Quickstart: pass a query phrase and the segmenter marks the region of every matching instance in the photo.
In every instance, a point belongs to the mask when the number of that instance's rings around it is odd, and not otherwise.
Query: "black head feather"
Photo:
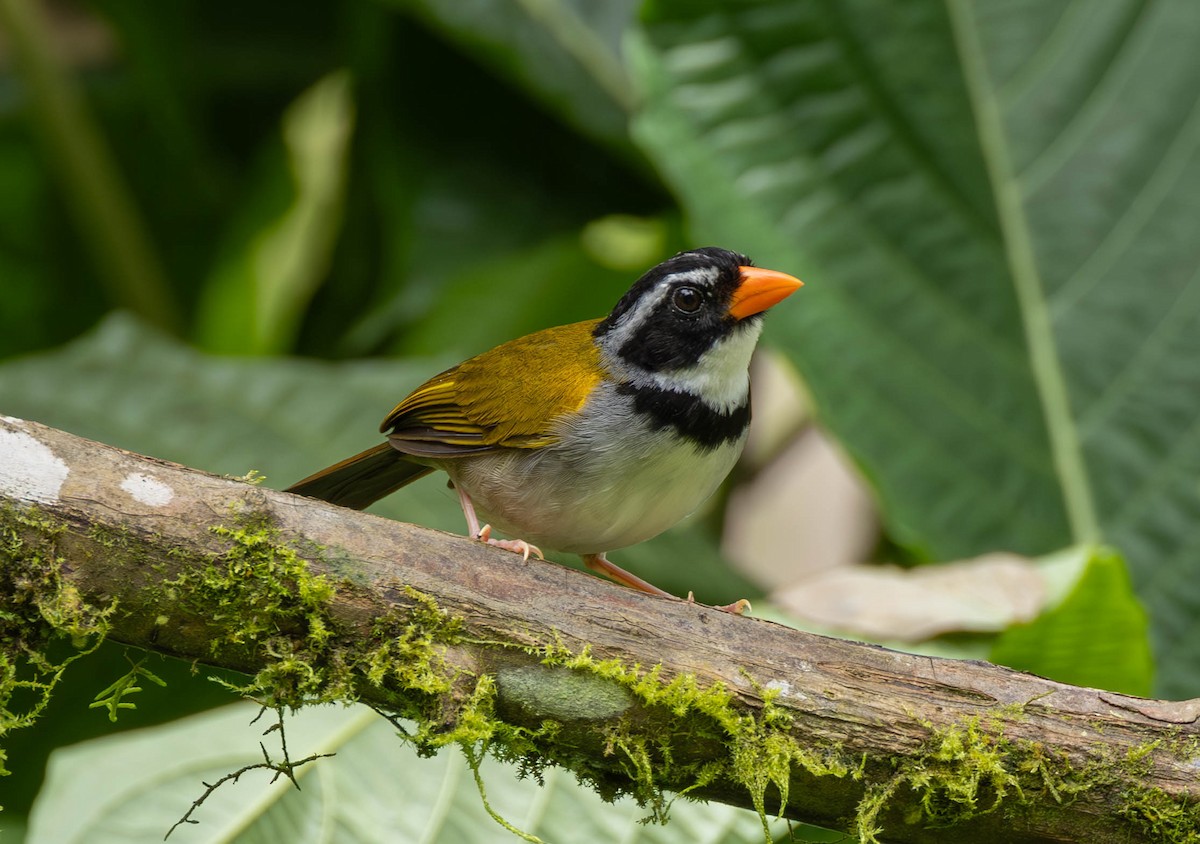
[[[753,265],[746,256],[719,247],[706,247],[680,253],[651,269],[635,282],[610,313],[594,330],[594,336],[600,340],[618,338],[621,345],[614,351],[625,361],[649,372],[671,369],[694,363],[716,342],[737,328],[737,323],[728,313],[731,297],[741,282],[739,267]],[[699,293],[699,306],[694,310],[682,309],[676,296],[683,287]]]

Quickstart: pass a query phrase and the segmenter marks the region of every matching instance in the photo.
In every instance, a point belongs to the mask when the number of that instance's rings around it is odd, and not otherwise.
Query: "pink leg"
[[[473,538],[478,538],[480,531],[480,525],[471,500],[464,490],[458,485],[454,483],[454,487],[458,495],[462,509],[468,525],[468,534]]]
[[[581,555],[584,564],[590,569],[628,587],[657,596],[671,598],[675,597],[607,560],[605,554],[599,554]],[[713,608],[739,615],[752,608],[747,599],[740,599],[734,603]],[[693,594],[689,593],[687,602],[694,602]]]
[[[455,484],[462,508],[467,521],[469,535],[473,538],[488,544],[523,555],[523,559],[527,560],[532,552],[540,559],[544,559],[544,555],[539,548],[523,540],[501,540],[491,538],[491,525],[485,525],[481,527],[470,498],[462,487]]]

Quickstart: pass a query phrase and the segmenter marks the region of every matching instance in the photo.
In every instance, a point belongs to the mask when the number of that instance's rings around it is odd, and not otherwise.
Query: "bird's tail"
[[[413,463],[388,443],[385,442],[322,470],[292,485],[284,491],[319,499],[338,505],[360,510],[411,482],[432,472],[432,468]]]

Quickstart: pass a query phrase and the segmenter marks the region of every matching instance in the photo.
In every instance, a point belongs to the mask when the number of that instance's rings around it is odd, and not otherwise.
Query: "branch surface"
[[[777,624],[638,593],[558,565],[529,561],[467,539],[340,508],[119,450],[30,422],[0,417],[0,528],[22,538],[24,551],[0,550],[0,563],[16,572],[37,548],[39,561],[54,558],[61,584],[93,608],[110,606],[108,637],[130,645],[254,674],[267,692],[278,681],[280,701],[318,688],[420,719],[426,741],[485,742],[502,757],[566,765],[607,794],[629,791],[647,801],[664,789],[774,813],[785,793],[787,817],[900,842],[1183,841],[1200,837],[1200,734],[1197,702],[1152,701],[1067,685],[980,662],[932,658],[801,632]],[[0,577],[0,606],[30,605],[28,577]],[[247,522],[269,526],[269,534],[249,531]]]

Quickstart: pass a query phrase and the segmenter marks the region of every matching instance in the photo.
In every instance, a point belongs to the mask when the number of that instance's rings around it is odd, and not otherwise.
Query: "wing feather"
[[[580,411],[602,376],[600,356],[591,333],[598,319],[544,330],[503,344],[433,377],[398,404],[380,426],[397,450],[417,456],[435,457],[458,456],[503,448],[539,448],[556,442],[556,423],[563,415]]]

